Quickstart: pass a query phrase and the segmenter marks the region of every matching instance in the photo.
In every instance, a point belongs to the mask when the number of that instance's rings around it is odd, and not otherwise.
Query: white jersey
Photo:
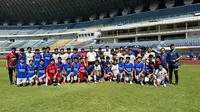
[[[26,63],[29,64],[29,60],[33,60],[34,53],[26,53]]]
[[[101,70],[101,66],[100,65],[96,66],[95,64],[94,69],[94,70],[99,71]]]
[[[149,59],[149,55],[153,55],[153,57],[155,57],[155,53],[153,52],[149,52],[151,53],[146,52],[142,60],[145,60]]]
[[[94,62],[96,59],[96,52],[89,52],[87,53],[88,61],[89,62]]]
[[[72,53],[69,54],[67,53],[63,54],[60,54],[61,59],[62,57],[62,61],[64,64],[67,58],[71,58]]]
[[[128,55],[121,55],[122,59],[123,57],[123,62],[125,62],[126,58]]]
[[[115,75],[119,74],[119,65],[117,63],[116,65],[112,65],[111,71],[112,70],[114,74]]]
[[[58,57],[60,57],[60,55],[58,54],[54,54],[52,55],[53,59],[55,59],[56,64],[58,61]]]
[[[157,77],[158,78],[163,78],[164,76],[167,72],[164,67],[162,70],[156,69],[155,74]]]
[[[104,55],[106,58],[107,56],[111,58],[113,58],[110,56],[112,56],[110,52],[111,51],[106,51],[105,50]]]
[[[127,57],[130,57],[130,62],[133,63],[134,63],[134,62],[136,58],[132,53],[131,55],[127,55]]]

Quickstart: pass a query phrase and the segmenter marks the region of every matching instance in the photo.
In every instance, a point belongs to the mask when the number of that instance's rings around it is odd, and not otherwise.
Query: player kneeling
[[[130,83],[131,84],[132,84],[133,78],[134,65],[131,63],[130,62],[130,57],[126,57],[126,61],[124,65],[124,74],[123,72],[124,78],[124,82],[125,84],[128,80]]]
[[[37,88],[39,84],[43,84],[44,82],[45,74],[46,72],[45,71],[44,60],[40,60],[40,64],[41,65],[37,66],[37,74],[35,80],[36,78],[35,83],[36,81],[36,86]]]
[[[57,81],[56,83],[58,72],[58,68],[55,63],[55,61],[56,60],[52,59],[51,58],[50,65],[47,66],[46,71],[46,86],[53,84],[54,81],[55,85],[57,85]]]
[[[166,79],[168,79],[168,75],[166,70],[164,69],[166,68],[162,68],[164,67],[160,64],[158,69],[156,69],[154,77],[154,81],[153,82],[154,86],[157,86],[155,87],[162,85],[165,87],[166,87],[165,80]]]
[[[100,77],[101,79],[101,67],[98,60],[96,60],[95,63],[93,72],[91,73],[91,77],[93,77],[94,81],[94,83],[97,83],[97,81],[101,82],[100,79],[101,81]],[[98,78],[98,79],[97,80],[97,78]]]
[[[29,65],[27,67],[28,75],[28,79],[31,87],[32,85],[33,87],[33,83],[34,85],[36,75],[35,74],[35,67],[33,63],[33,60],[29,60]]]
[[[86,70],[86,66],[87,66],[85,58],[80,58],[80,64],[79,75],[80,81],[78,82],[80,85],[80,82],[85,81],[86,81],[87,84],[89,82],[88,77],[87,71]]]
[[[109,81],[108,80],[112,81],[113,74],[111,70],[111,64],[108,62],[105,69],[104,70],[104,77],[105,81]]]
[[[64,63],[62,63],[62,58],[60,57],[58,57],[58,63],[57,61],[56,65],[58,68],[57,82],[58,85],[60,85],[63,74],[63,71]],[[65,84],[66,83],[65,80],[66,80],[64,76],[63,84],[64,83]]]
[[[150,62],[149,65],[144,68],[144,75],[145,77],[144,82],[147,83],[151,83],[152,84],[154,73],[155,75],[155,70],[154,63],[152,62]]]
[[[134,75],[136,76],[134,76],[136,83],[140,83],[143,87],[144,73],[143,75],[144,68],[145,66],[143,62],[142,64],[142,60],[141,57],[138,57],[136,61],[138,63],[135,63],[134,69],[135,67],[135,71]]]
[[[16,82],[17,80],[17,85],[18,87],[22,85],[25,86],[26,86],[27,72],[27,64],[24,63],[24,58],[20,58],[20,63],[16,65],[15,78]]]
[[[111,69],[113,74],[112,78],[115,82],[117,79],[118,84],[120,82],[121,74],[120,76],[119,66],[117,62],[119,61],[115,60],[114,61]]]
[[[80,85],[80,81],[79,72],[81,66],[79,62],[78,63],[78,59],[76,56],[74,59],[74,63],[72,65],[73,71],[71,75],[71,82],[72,84],[75,80],[76,83],[78,78],[78,82]]]
[[[71,78],[72,70],[72,65],[71,60],[72,59],[68,58],[67,57],[66,62],[64,65],[63,75],[65,76],[64,81],[66,81],[68,84]]]

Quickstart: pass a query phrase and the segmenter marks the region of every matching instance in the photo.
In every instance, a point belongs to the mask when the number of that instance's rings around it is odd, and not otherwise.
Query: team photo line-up
[[[161,86],[166,87],[166,84],[172,84],[172,74],[174,73],[175,77],[175,81],[174,85],[178,86],[178,71],[179,61],[182,57],[179,52],[175,50],[175,46],[173,43],[170,47],[170,51],[166,52],[164,48],[160,48],[160,53],[156,56],[150,47],[144,54],[134,52],[131,48],[126,49],[122,47],[109,50],[109,46],[106,46],[105,51],[100,48],[96,52],[91,45],[89,52],[87,52],[82,48],[79,54],[78,49],[74,48],[72,53],[71,48],[67,48],[67,52],[63,49],[54,48],[54,53],[50,53],[50,47],[43,48],[41,53],[39,49],[35,49],[35,53],[33,53],[31,47],[27,48],[27,53],[25,53],[25,49],[21,48],[19,53],[16,53],[16,48],[12,48],[11,52],[7,54],[6,59],[6,67],[8,71],[10,82],[11,85],[15,84],[18,86],[27,86],[28,84],[31,86],[35,85],[37,87],[40,85],[44,84],[47,86],[52,84],[57,85],[69,83],[73,83],[77,82],[79,84],[82,82],[90,83],[92,82],[97,83],[107,81],[115,81],[118,83],[122,82],[131,84],[134,82],[142,85],[147,84],[151,84],[155,86]]]

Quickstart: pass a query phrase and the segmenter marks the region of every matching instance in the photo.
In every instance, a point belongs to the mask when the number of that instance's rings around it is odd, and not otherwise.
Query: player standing
[[[41,61],[42,57],[39,51],[39,49],[35,49],[35,53],[33,57],[34,63],[35,68],[37,69],[37,68],[40,64],[40,59]]]
[[[25,64],[26,62],[26,54],[24,52],[24,48],[20,48],[20,53],[18,55],[18,65],[20,63],[20,59],[23,58],[24,58]]]
[[[53,60],[54,59],[57,64],[58,61],[58,57],[60,57],[59,53],[58,52],[58,48],[55,48],[54,50],[54,54],[52,56]]]
[[[50,47],[47,47],[46,49],[46,53],[43,54],[44,62],[45,67],[47,67],[49,65],[52,58],[52,54],[50,52]]]
[[[26,54],[26,64],[29,64],[29,60],[33,60],[34,53],[32,53],[32,49],[33,48],[29,47],[27,49],[28,52]]]
[[[16,48],[12,48],[11,52],[7,54],[6,59],[6,67],[8,70],[9,75],[10,85],[13,85],[13,72],[15,72],[15,67],[17,63],[17,58],[18,56],[16,52]]]

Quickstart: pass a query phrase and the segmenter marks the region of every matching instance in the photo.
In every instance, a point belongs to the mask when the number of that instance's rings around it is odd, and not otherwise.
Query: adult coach
[[[172,76],[174,70],[175,78],[175,86],[179,85],[178,84],[178,71],[179,61],[182,57],[178,51],[176,50],[175,49],[175,45],[173,44],[171,44],[170,47],[171,50],[168,52],[168,56],[169,60],[168,59],[169,73],[169,83],[172,84]]]
[[[15,71],[15,67],[17,63],[17,60],[18,56],[16,52],[16,48],[12,48],[11,52],[7,54],[6,59],[6,67],[8,70],[9,75],[10,85],[13,85],[13,72]]]
[[[89,65],[94,65],[96,58],[96,51],[95,53],[92,46],[90,46],[90,50],[87,54],[88,62]]]

